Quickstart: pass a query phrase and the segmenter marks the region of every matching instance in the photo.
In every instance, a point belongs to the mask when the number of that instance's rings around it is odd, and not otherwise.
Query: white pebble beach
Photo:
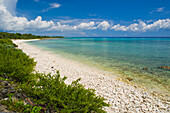
[[[25,43],[24,44],[25,40],[13,40],[14,43],[17,44],[19,49],[20,49],[36,61],[37,63],[36,68],[35,66],[35,71],[39,71],[41,73],[50,73],[54,74],[58,69],[62,77],[65,77],[64,76],[68,77],[66,81],[64,81],[68,84],[69,84],[73,81],[79,78],[82,80],[79,82],[85,86],[85,88],[92,88],[96,90],[96,95],[100,95],[106,99],[107,100],[105,101],[110,103],[110,107],[108,107],[104,108],[105,111],[109,113],[139,113],[143,112],[148,113],[166,113],[170,112],[170,102],[167,98],[166,100],[161,99],[157,96],[151,95],[145,88],[141,88],[137,86],[130,84],[127,83],[120,80],[115,76],[114,75],[110,76],[110,75],[103,71],[86,65],[70,59],[65,58],[60,55],[52,53],[45,51],[40,48]],[[25,41],[29,41],[31,40],[27,40]]]

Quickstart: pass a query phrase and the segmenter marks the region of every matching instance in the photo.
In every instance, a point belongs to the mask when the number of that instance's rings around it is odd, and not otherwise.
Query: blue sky
[[[69,37],[76,36],[140,36],[170,36],[170,0],[0,0],[0,31],[14,32],[29,33],[40,35],[60,35]]]

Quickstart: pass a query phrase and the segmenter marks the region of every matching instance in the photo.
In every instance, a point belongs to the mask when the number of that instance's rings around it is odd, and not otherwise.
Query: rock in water
[[[166,69],[170,70],[170,66],[160,66],[157,68]]]
[[[148,70],[148,68],[146,67],[141,70]]]
[[[131,81],[133,80],[133,78],[128,77],[125,79],[129,79],[127,80]]]

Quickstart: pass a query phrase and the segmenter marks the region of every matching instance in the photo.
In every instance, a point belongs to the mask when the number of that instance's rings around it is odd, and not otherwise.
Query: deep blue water
[[[164,88],[169,90],[170,84],[170,70],[162,69],[157,68],[160,66],[170,66],[170,38],[109,38],[77,37],[73,37],[71,38],[55,39],[36,41],[29,42],[29,43],[34,45],[64,56],[84,63],[88,65],[94,66],[101,69],[105,70],[109,72],[116,72],[120,73],[124,78],[128,77],[133,78],[135,82],[143,84],[149,84],[151,83],[156,86],[160,86],[160,88]],[[146,68],[147,66],[148,70],[143,70],[143,68]]]

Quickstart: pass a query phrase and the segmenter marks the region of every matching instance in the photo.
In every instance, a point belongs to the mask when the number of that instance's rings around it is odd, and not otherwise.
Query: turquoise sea
[[[170,91],[170,70],[166,69],[161,69],[157,67],[162,66],[170,66],[170,38],[129,38],[131,37],[125,38],[121,37],[121,38],[102,37],[98,38],[90,37],[71,37],[69,38],[53,39],[27,42],[28,43],[41,48],[48,51],[59,54],[67,58],[72,59],[85,64],[91,66],[107,71],[111,73],[119,73],[121,77],[125,79],[128,78],[133,78],[132,82],[143,85],[150,89],[153,89],[161,91],[166,92],[166,93]]]

